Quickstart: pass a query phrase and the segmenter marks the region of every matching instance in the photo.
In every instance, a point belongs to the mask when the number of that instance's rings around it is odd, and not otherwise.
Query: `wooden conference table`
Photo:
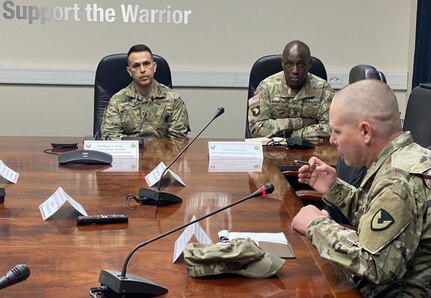
[[[2,179],[0,186],[6,189],[5,203],[0,206],[0,275],[4,274],[17,264],[27,264],[31,270],[30,278],[20,283],[0,290],[0,297],[89,297],[89,288],[99,286],[98,277],[102,269],[121,271],[125,257],[137,244],[190,221],[193,215],[200,217],[252,193],[267,182],[271,182],[276,190],[270,195],[249,200],[200,222],[207,234],[216,242],[218,230],[261,232],[284,232],[292,246],[297,258],[287,260],[284,266],[275,276],[265,279],[254,279],[238,276],[203,278],[192,278],[187,275],[184,261],[172,263],[174,243],[181,233],[177,232],[144,247],[133,255],[129,263],[127,272],[150,280],[168,289],[167,297],[360,297],[359,292],[346,281],[345,274],[328,262],[322,260],[308,240],[290,228],[291,220],[302,206],[276,165],[293,163],[294,159],[307,159],[314,154],[333,164],[338,157],[334,149],[326,144],[319,144],[314,150],[300,151],[273,147],[266,151],[261,172],[211,172],[208,168],[208,139],[198,139],[171,168],[176,173],[186,182],[186,188],[173,180],[163,183],[163,190],[180,196],[183,200],[181,204],[159,207],[156,215],[156,207],[141,205],[131,211],[125,207],[126,194],[137,194],[139,189],[147,187],[144,177],[162,161],[167,165],[185,145],[188,140],[146,140],[136,172],[115,172],[115,167],[96,165],[75,165],[59,166],[57,156],[44,153],[44,149],[50,148],[50,142],[77,142],[82,149],[82,139],[70,138],[0,137],[0,159],[9,167],[20,174],[17,184],[8,183]],[[90,214],[104,214],[123,213],[129,217],[128,224],[77,226],[75,220],[77,215],[67,202],[51,219],[43,221],[38,206],[54,193],[60,186]]]

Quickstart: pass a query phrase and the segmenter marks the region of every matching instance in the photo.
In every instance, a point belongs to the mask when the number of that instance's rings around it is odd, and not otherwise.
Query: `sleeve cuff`
[[[336,206],[338,206],[338,202],[341,198],[340,199],[340,194],[343,188],[343,183],[341,179],[339,178],[337,178],[337,179],[330,189],[329,190],[323,197],[324,201]]]
[[[309,241],[312,241],[313,235],[315,230],[320,223],[327,221],[333,221],[329,218],[326,218],[328,217],[322,215],[314,219],[307,228],[306,233],[307,238],[311,240]]]

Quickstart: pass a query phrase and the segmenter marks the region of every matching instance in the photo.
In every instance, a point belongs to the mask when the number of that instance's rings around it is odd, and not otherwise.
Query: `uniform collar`
[[[309,72],[307,76],[306,75],[305,83],[299,91],[297,91],[293,89],[287,85],[286,78],[284,72],[282,74],[281,87],[280,91],[281,95],[281,97],[288,98],[292,98],[296,100],[304,99],[305,98],[309,98],[312,93],[311,79],[310,78],[311,76]]]
[[[381,150],[376,159],[370,166],[367,172],[366,176],[361,184],[364,184],[366,180],[374,175],[379,169],[385,161],[386,159],[391,157],[393,153],[402,148],[414,142],[410,132],[405,132],[397,137],[389,143]]]
[[[135,83],[133,81],[127,86],[126,95],[129,97],[136,99],[140,101],[148,102],[155,101],[166,98],[166,92],[167,91],[162,88],[160,83],[153,79],[153,87],[150,93],[146,96],[141,95],[138,91],[137,91]]]

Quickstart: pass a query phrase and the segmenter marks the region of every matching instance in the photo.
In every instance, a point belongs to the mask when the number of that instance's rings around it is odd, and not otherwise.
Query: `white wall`
[[[411,66],[415,17],[415,0],[365,0],[361,1],[345,0],[329,0],[325,1],[309,0],[272,0],[266,1],[244,0],[197,1],[187,0],[171,2],[167,1],[79,1],[73,2],[82,8],[89,3],[119,11],[119,4],[139,4],[141,8],[166,8],[168,4],[174,9],[192,10],[189,23],[181,25],[125,23],[118,18],[113,22],[88,22],[83,17],[78,21],[51,21],[43,25],[39,23],[28,24],[28,20],[5,19],[4,5],[0,15],[0,27],[2,31],[2,42],[0,46],[0,68],[28,68],[28,74],[33,75],[32,69],[39,67],[67,69],[94,69],[101,58],[108,54],[127,51],[131,44],[145,43],[169,61],[172,70],[190,72],[202,70],[247,73],[256,59],[263,55],[281,52],[285,44],[292,39],[301,39],[310,45],[312,54],[322,59],[329,73],[347,73],[352,66],[362,63],[372,64],[387,74],[399,73],[408,75]],[[93,86],[15,84],[0,82],[0,135],[79,136],[90,135],[92,131],[93,99]],[[203,136],[214,137],[244,137],[246,88],[177,87],[187,105],[192,128],[192,136],[207,122],[218,106],[224,106],[227,112],[209,127]],[[48,7],[72,5],[65,1],[41,1],[33,0],[31,5]],[[404,114],[407,90],[398,90],[397,95]],[[25,4],[14,0],[15,6]]]

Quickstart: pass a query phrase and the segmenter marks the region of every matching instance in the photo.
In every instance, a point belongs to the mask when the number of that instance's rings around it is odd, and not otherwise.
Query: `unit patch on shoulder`
[[[254,116],[256,117],[260,115],[260,106],[256,106],[258,107],[251,108],[251,111],[253,115]]]
[[[372,219],[371,224],[371,229],[375,231],[383,230],[387,228],[392,224],[394,223],[394,219],[386,210],[382,209],[379,209],[375,214]]]

